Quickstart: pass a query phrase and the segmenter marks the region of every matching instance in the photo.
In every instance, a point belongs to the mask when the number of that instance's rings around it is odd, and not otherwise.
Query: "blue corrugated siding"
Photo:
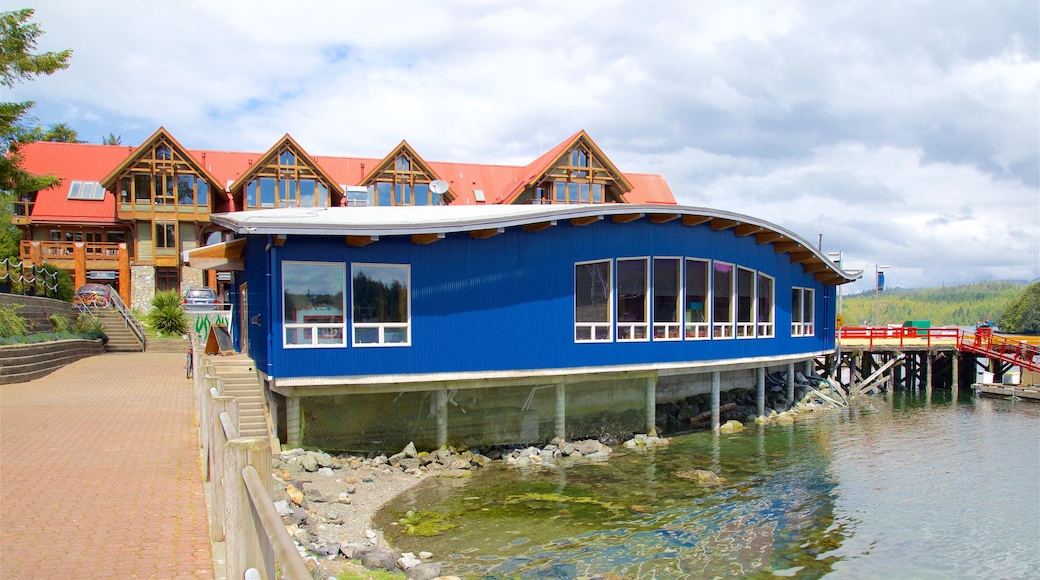
[[[261,313],[262,327],[250,325],[250,354],[274,377],[284,377],[532,369],[706,360],[804,353],[833,348],[834,289],[818,283],[797,264],[791,264],[788,255],[774,253],[772,244],[757,245],[754,236],[736,237],[731,231],[713,232],[708,226],[686,227],[677,221],[653,225],[644,220],[619,225],[606,220],[579,228],[564,222],[545,231],[529,233],[515,227],[487,240],[473,240],[466,234],[454,234],[430,245],[414,245],[406,238],[386,238],[363,248],[346,247],[342,237],[290,236],[285,245],[265,251],[266,235],[250,240],[246,253],[250,314]],[[775,338],[668,342],[576,344],[573,339],[573,275],[575,262],[629,256],[686,256],[720,260],[759,270],[775,278]],[[350,262],[409,264],[411,268],[412,345],[408,347],[282,349],[280,261],[303,260],[347,263],[348,291]],[[790,338],[790,290],[792,286],[816,288],[816,337]],[[269,314],[260,310],[268,298],[262,289],[269,284],[274,302]],[[266,270],[269,256],[276,265],[268,283]],[[270,336],[270,358],[263,352]]]

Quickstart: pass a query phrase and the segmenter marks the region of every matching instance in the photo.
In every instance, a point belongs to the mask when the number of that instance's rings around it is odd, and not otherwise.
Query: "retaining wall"
[[[75,318],[76,312],[72,303],[50,298],[18,295],[14,294],[0,294],[0,306],[21,305],[22,307],[18,309],[18,314],[33,326],[30,332],[52,332],[52,326],[48,318],[52,313],[60,313],[71,319]]]
[[[64,366],[82,358],[101,354],[105,351],[102,339],[94,340],[63,340],[23,345],[10,345],[0,346],[0,384],[26,382],[46,375]]]

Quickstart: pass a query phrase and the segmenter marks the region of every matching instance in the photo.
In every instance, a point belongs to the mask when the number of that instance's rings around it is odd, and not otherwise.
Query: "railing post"
[[[224,511],[225,498],[224,481],[225,476],[224,467],[224,456],[226,444],[228,440],[220,420],[220,414],[224,412],[236,416],[235,420],[237,424],[237,401],[232,397],[213,397],[213,419],[210,423],[210,441],[212,442],[207,459],[212,493],[212,500],[210,524],[210,534],[212,542],[221,542],[225,540]]]
[[[253,507],[242,477],[242,470],[247,465],[253,465],[260,476],[265,479],[265,487],[270,487],[266,482],[270,477],[270,448],[266,439],[251,438],[229,440],[225,448],[225,514],[226,530],[225,537],[227,578],[243,578],[247,569],[257,568],[265,580],[274,580],[274,554],[259,517]]]

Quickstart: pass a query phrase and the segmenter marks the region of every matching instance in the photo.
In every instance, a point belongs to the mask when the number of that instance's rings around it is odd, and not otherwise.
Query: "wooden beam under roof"
[[[345,236],[345,245],[352,247],[362,247],[378,241],[379,237],[377,236],[362,236],[349,235]]]
[[[784,242],[778,242],[774,244],[774,253],[781,253],[790,252],[802,246],[798,242],[790,241],[786,241]]]
[[[429,233],[427,234],[412,234],[411,239],[412,243],[421,245],[430,244],[445,238],[445,233]]]
[[[572,218],[569,222],[574,226],[583,226],[591,224],[601,220],[603,216],[598,215],[596,216],[589,216],[577,218]]]
[[[649,221],[654,224],[660,224],[669,222],[679,218],[679,214],[653,214],[649,217]]]
[[[817,261],[818,262],[807,263],[803,263],[803,272],[813,274],[827,270],[829,266],[823,262]]]
[[[736,220],[716,217],[711,219],[710,228],[714,231],[723,231],[734,227],[740,223]]]
[[[711,220],[711,218],[707,216],[693,215],[682,215],[682,224],[685,226],[696,226],[707,222]]]
[[[749,224],[740,224],[734,227],[734,232],[737,237],[742,237],[757,233],[765,229],[760,226]]]
[[[789,257],[791,263],[804,263],[816,258],[811,252],[791,252]]]
[[[635,221],[641,219],[645,215],[641,213],[636,213],[634,214],[616,214],[612,216],[612,222],[617,223],[627,223]]]
[[[530,224],[523,225],[523,230],[526,232],[536,232],[544,230],[557,225],[556,219],[551,221],[534,223]]]
[[[287,234],[276,234],[274,237],[274,246],[279,247],[283,246],[287,239]]]
[[[814,274],[814,279],[827,285],[838,285],[845,282],[844,278],[830,271],[825,271]]]
[[[473,239],[487,239],[499,234],[504,233],[505,228],[492,228],[490,229],[474,230],[470,232],[470,237]]]
[[[755,234],[757,244],[761,245],[778,241],[784,239],[784,235],[778,232],[767,231]]]

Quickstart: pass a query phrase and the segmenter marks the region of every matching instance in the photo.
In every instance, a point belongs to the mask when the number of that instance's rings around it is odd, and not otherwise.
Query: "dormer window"
[[[285,207],[328,207],[330,203],[330,188],[322,178],[318,170],[307,161],[305,157],[292,150],[289,141],[285,141],[275,154],[267,155],[256,168],[253,178],[246,182],[244,187],[245,209]]]
[[[431,190],[430,183],[438,178],[414,152],[404,142],[399,148],[386,157],[372,173],[368,175],[362,185],[366,186],[368,191],[367,206],[418,206],[439,205],[443,203],[440,195]]]

